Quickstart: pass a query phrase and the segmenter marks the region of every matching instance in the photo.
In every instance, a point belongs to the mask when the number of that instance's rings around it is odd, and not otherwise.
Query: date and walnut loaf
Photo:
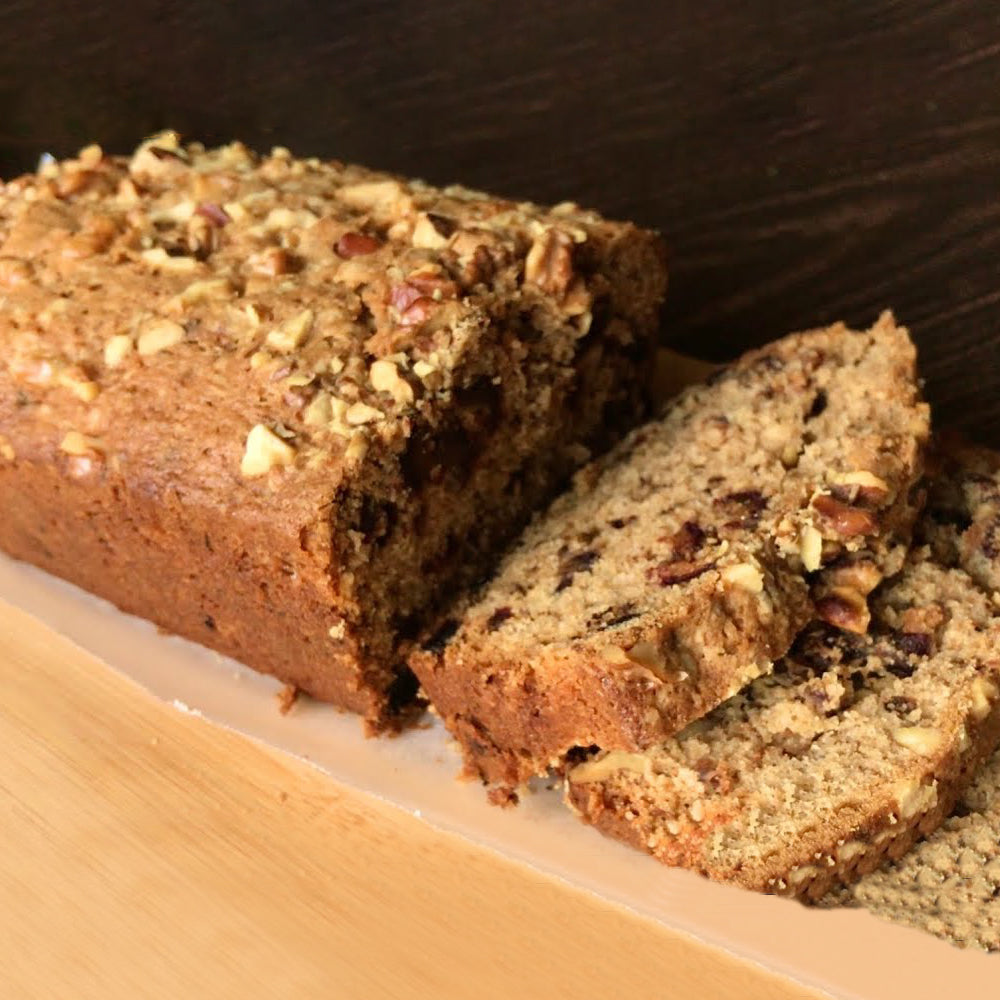
[[[863,632],[869,621],[865,597],[883,577],[900,569],[921,497],[918,482],[930,415],[918,395],[914,348],[907,334],[887,313],[866,333],[840,326],[794,335],[751,353],[705,383],[682,393],[661,419],[641,427],[604,458],[578,473],[574,487],[531,525],[493,579],[456,620],[411,657],[411,663],[436,709],[463,749],[468,770],[492,785],[499,801],[530,776],[561,767],[567,754],[580,747],[634,751],[657,744],[770,670],[815,612],[835,625]]]
[[[489,570],[497,552],[586,456],[641,414],[666,278],[659,237],[566,204],[550,209],[497,199],[458,187],[440,189],[341,163],[295,159],[283,148],[258,158],[238,142],[212,151],[165,133],[143,143],[131,158],[109,156],[93,146],[0,188],[0,547],[159,623],[383,725],[416,691],[404,663],[407,644],[452,593]]]
[[[751,889],[818,900],[832,887],[871,872],[886,858],[896,858],[943,821],[980,764],[1000,744],[1000,612],[962,569],[943,567],[923,548],[915,550],[900,576],[885,583],[872,600],[873,621],[868,635],[857,635],[820,623],[811,624],[776,668],[669,741],[644,753],[601,752],[567,770],[567,801],[583,819],[609,835],[648,851],[662,861]]]

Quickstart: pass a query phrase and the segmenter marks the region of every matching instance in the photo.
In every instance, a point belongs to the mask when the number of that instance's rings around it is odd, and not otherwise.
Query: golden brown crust
[[[20,508],[0,533],[0,545],[154,620],[380,722],[386,717],[404,646],[450,592],[488,569],[497,550],[593,446],[599,447],[640,413],[665,276],[657,237],[567,205],[549,209],[505,202],[459,188],[440,189],[344,164],[295,159],[283,149],[258,158],[238,143],[212,151],[165,134],[143,143],[131,159],[106,156],[96,147],[0,187],[0,503]],[[154,584],[132,579],[139,574],[163,576],[162,601]],[[52,545],[70,522],[79,535]]]

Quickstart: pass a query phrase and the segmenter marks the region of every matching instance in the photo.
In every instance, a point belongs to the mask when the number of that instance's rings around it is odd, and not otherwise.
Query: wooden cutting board
[[[620,997],[809,1000],[820,995],[449,834],[438,832],[407,813],[342,786],[296,760],[163,704],[22,612],[0,602],[0,807],[4,850],[0,851],[0,993],[6,998],[309,998]]]

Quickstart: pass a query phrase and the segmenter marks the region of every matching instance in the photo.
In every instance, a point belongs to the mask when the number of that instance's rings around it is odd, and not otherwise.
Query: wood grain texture
[[[660,5],[593,0],[571,4],[518,0],[501,3],[285,0],[137,0],[120,6],[71,0],[16,0],[0,10],[0,174],[32,166],[42,148],[64,155],[95,138],[114,150],[131,148],[137,136],[169,124],[211,141],[240,136],[259,147],[282,141],[300,152],[339,156],[444,181],[454,180],[540,200],[574,199],[663,228],[673,249],[673,281],[665,335],[679,349],[718,359],[785,332],[842,318],[865,325],[886,305],[915,330],[939,417],[1000,445],[1000,265],[1000,7],[980,0],[842,0],[791,5],[765,0],[686,0]]]
[[[818,995],[458,839],[241,737],[164,706],[22,613],[0,603],[0,806],[4,850],[0,852],[0,993],[9,1000],[67,1000],[199,997],[338,998],[597,998],[609,997],[734,1000],[820,1000]]]

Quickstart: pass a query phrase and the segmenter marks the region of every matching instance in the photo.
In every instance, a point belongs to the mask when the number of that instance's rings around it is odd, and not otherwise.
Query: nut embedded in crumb
[[[170,348],[182,342],[185,337],[185,330],[183,326],[171,320],[163,318],[157,318],[147,322],[140,333],[137,342],[138,353],[142,356],[149,356]]]
[[[101,451],[103,447],[99,440],[85,435],[77,431],[70,431],[65,434],[59,446],[60,450],[69,455],[77,457],[87,456],[96,451]]]
[[[894,731],[893,736],[897,743],[923,756],[930,756],[939,750],[943,743],[943,736],[941,732],[925,727],[902,727]]]
[[[878,524],[876,516],[871,512],[840,501],[828,494],[821,494],[812,501],[812,507],[819,513],[838,535],[845,538],[861,535],[871,535],[877,530]]]
[[[109,368],[118,367],[134,349],[132,338],[126,334],[119,334],[111,337],[106,343],[104,349],[104,361]]]
[[[741,563],[726,567],[721,572],[722,578],[725,582],[754,594],[760,594],[764,588],[764,580],[761,571],[755,566],[749,563]]]

